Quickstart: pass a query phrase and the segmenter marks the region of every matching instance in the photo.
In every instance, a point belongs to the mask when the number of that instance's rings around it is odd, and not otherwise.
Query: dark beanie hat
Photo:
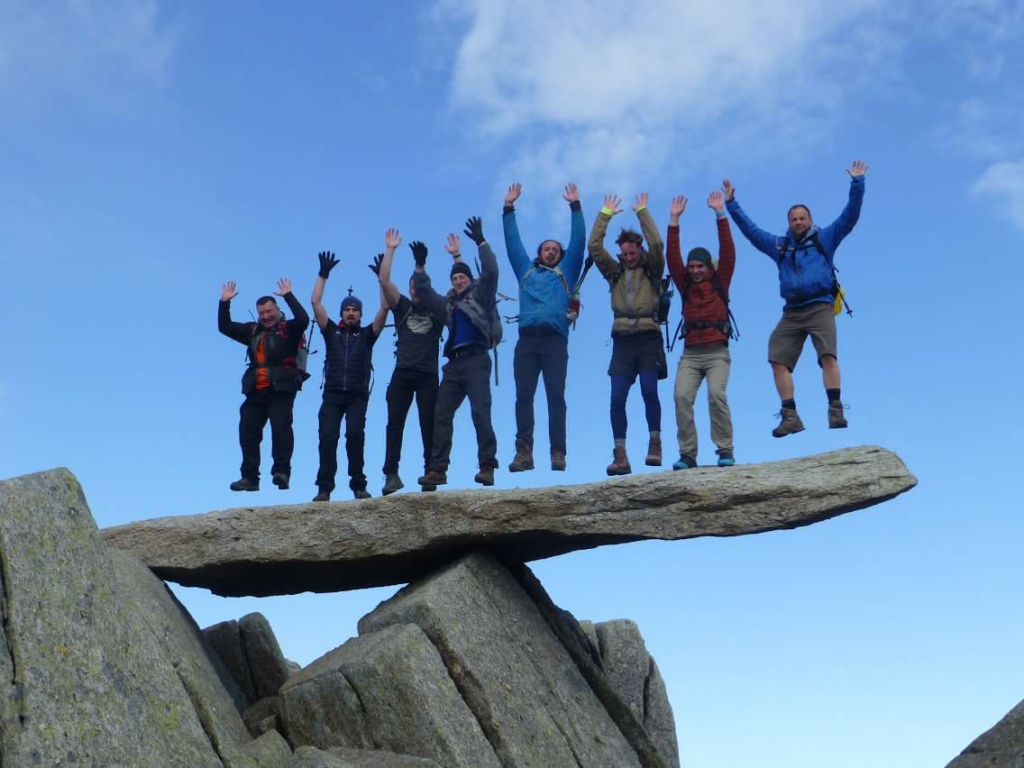
[[[363,307],[361,300],[355,296],[349,295],[342,300],[341,307],[341,312],[344,312],[345,308],[351,306],[358,310],[361,314]]]
[[[464,262],[459,261],[453,264],[450,275],[450,277],[454,277],[457,274],[463,274],[472,280],[472,272],[469,266]]]
[[[695,261],[701,262],[710,268],[713,268],[712,257],[710,253],[706,248],[700,247],[695,247],[688,252],[687,263]]]

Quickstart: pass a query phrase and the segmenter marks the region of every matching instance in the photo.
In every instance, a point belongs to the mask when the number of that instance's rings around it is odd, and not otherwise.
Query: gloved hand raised
[[[464,233],[479,246],[486,241],[482,229],[482,221],[480,217],[474,216],[467,219],[465,226]]]
[[[410,245],[415,263],[419,267],[424,267],[428,253],[428,248],[422,241],[412,241]]]
[[[339,263],[339,261],[332,252],[328,252],[324,251],[319,253],[318,256],[320,264],[319,276],[325,279],[327,279],[331,270]]]
[[[379,252],[373,259],[373,263],[369,264],[368,267],[373,273],[379,277],[380,272],[380,268],[384,258],[384,254]]]

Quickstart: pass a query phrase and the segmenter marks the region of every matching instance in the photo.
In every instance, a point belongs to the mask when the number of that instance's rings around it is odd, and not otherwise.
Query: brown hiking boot
[[[475,476],[473,481],[485,486],[494,486],[494,467],[487,466],[481,468]],[[532,459],[531,461],[531,469],[532,467]]]
[[[606,469],[607,475],[612,476],[626,475],[631,473],[631,466],[627,456],[625,447],[615,447],[613,451],[614,460]]]
[[[772,431],[773,437],[779,438],[800,432],[805,428],[795,408],[782,408],[780,412],[777,416],[781,417],[781,422]]]
[[[565,471],[566,467],[566,461],[565,454],[561,452],[551,452],[551,469],[554,471]]]
[[[516,439],[516,454],[508,468],[510,472],[519,472],[534,469],[534,463],[532,447],[523,440]]]
[[[830,429],[847,428],[848,424],[844,414],[845,407],[840,401],[836,400],[829,403],[828,410],[828,420]]]
[[[660,437],[651,437],[649,443],[648,451],[644,461],[647,466],[654,466],[658,467],[662,466],[662,445]]]
[[[436,490],[436,486],[441,485],[445,485],[447,482],[446,472],[439,470],[429,470],[426,474],[418,478],[418,484],[425,487],[428,486],[434,486],[432,490]]]

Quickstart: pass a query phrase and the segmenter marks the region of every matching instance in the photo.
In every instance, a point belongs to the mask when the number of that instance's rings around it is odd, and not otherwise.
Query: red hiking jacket
[[[669,226],[667,233],[667,263],[669,271],[682,299],[683,317],[687,323],[702,322],[722,323],[728,320],[728,307],[715,290],[710,277],[698,283],[693,283],[687,279],[687,271],[682,259],[680,247],[680,231],[678,226]],[[717,270],[711,269],[711,275],[717,274],[724,291],[728,294],[735,267],[735,249],[728,218],[716,217],[719,242],[719,260]],[[729,337],[717,328],[692,329],[685,338],[685,346],[691,346],[727,342]]]

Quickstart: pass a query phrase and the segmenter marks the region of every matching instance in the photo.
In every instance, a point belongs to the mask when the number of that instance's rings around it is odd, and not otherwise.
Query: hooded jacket
[[[707,278],[697,283],[689,279],[687,269],[682,260],[680,244],[680,227],[669,225],[667,233],[667,260],[668,268],[682,300],[682,313],[685,324],[706,323],[725,323],[728,319],[728,305],[715,289],[713,277],[716,275],[726,297],[728,297],[735,266],[735,250],[728,219],[722,216],[716,218],[719,243],[719,259],[717,268],[712,267]],[[722,342],[728,343],[728,337],[720,328],[708,327],[689,330],[684,339],[685,346],[694,346]]]
[[[637,212],[642,234],[648,246],[636,268],[627,269],[621,259],[613,257],[604,247],[604,241],[611,215],[602,211],[596,217],[588,242],[588,250],[594,263],[610,285],[612,311],[615,317],[612,327],[612,336],[628,335],[660,331],[657,312],[661,291],[660,280],[665,268],[664,245],[657,227],[646,205]]]

